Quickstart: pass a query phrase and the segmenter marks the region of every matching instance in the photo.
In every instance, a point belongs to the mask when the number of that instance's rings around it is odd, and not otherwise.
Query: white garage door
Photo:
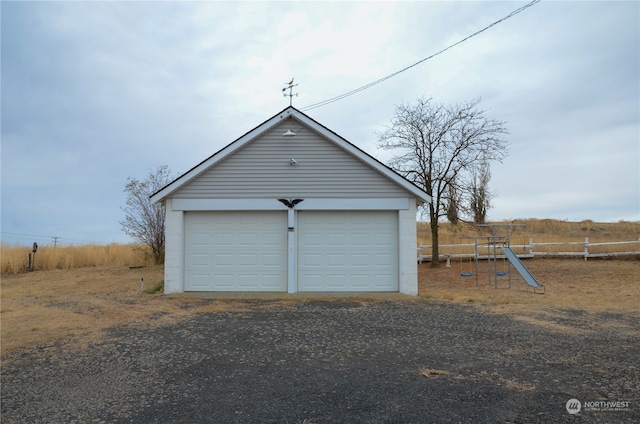
[[[298,215],[299,243],[298,270],[298,291],[398,291],[398,216],[396,211],[301,211]]]
[[[185,219],[185,291],[287,291],[287,249],[287,211],[252,212],[187,212]]]

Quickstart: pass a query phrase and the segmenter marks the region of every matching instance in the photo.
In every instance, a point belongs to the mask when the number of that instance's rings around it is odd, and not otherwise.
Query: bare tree
[[[443,197],[443,201],[445,205],[446,209],[446,216],[449,222],[454,225],[457,225],[460,219],[460,214],[462,206],[461,196],[456,181],[452,181],[448,186],[447,191],[446,198]]]
[[[458,209],[459,205],[449,203],[468,196],[471,184],[470,176],[480,163],[488,163],[494,160],[500,161],[508,154],[508,145],[502,136],[508,133],[503,122],[487,118],[483,110],[478,109],[479,99],[459,105],[447,106],[433,103],[430,99],[420,98],[415,105],[397,105],[395,115],[384,131],[379,134],[379,147],[386,150],[396,150],[400,152],[390,160],[389,165],[398,172],[416,184],[432,197],[432,202],[428,205],[430,224],[432,235],[432,267],[439,267],[438,226],[439,219]]]
[[[473,222],[477,224],[481,224],[485,223],[488,210],[491,206],[491,200],[492,196],[488,187],[491,176],[489,163],[483,161],[472,173],[471,186],[469,206],[470,212],[473,218]]]
[[[124,190],[127,194],[126,206],[121,209],[125,212],[125,219],[120,222],[122,230],[137,242],[147,246],[155,263],[164,263],[165,239],[165,209],[162,203],[151,204],[150,196],[171,182],[173,178],[167,165],[162,165],[148,174],[145,180],[141,181],[134,178],[128,178],[127,183]]]

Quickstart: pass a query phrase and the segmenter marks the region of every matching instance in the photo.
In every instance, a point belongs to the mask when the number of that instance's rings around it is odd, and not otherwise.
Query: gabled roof
[[[292,118],[309,127],[374,169],[387,177],[406,190],[425,202],[430,202],[431,198],[427,193],[383,163],[379,161],[356,146],[295,108],[290,106],[251,130],[180,176],[170,183],[149,197],[153,203],[161,201],[179,189],[216,164],[233,154],[247,144],[285,119]]]

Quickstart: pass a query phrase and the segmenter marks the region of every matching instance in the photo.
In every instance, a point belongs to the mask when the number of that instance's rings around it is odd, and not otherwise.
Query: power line
[[[21,236],[39,238],[50,238],[53,236],[41,235],[28,234],[20,233],[8,232],[2,231],[1,234],[8,235],[17,236]]]
[[[1,233],[3,237],[8,236],[11,238],[16,238],[21,239],[26,237],[30,237],[36,239],[49,239],[56,245],[61,241],[74,242],[85,243],[90,244],[95,242],[93,241],[81,240],[57,236],[43,235],[39,235],[20,233],[2,231]]]
[[[358,88],[329,99],[300,108],[303,111],[307,111],[327,105],[358,93],[383,82],[404,72],[426,61],[435,57],[460,44],[476,36],[498,24],[520,13],[530,7],[541,1],[539,0],[534,0],[529,3],[519,8],[502,18],[451,45],[400,70]]]

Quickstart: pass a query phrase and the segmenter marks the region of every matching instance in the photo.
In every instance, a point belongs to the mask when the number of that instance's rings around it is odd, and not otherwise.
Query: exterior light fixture
[[[292,131],[290,129],[288,130],[281,136],[286,137],[293,137],[297,134],[296,133]]]

